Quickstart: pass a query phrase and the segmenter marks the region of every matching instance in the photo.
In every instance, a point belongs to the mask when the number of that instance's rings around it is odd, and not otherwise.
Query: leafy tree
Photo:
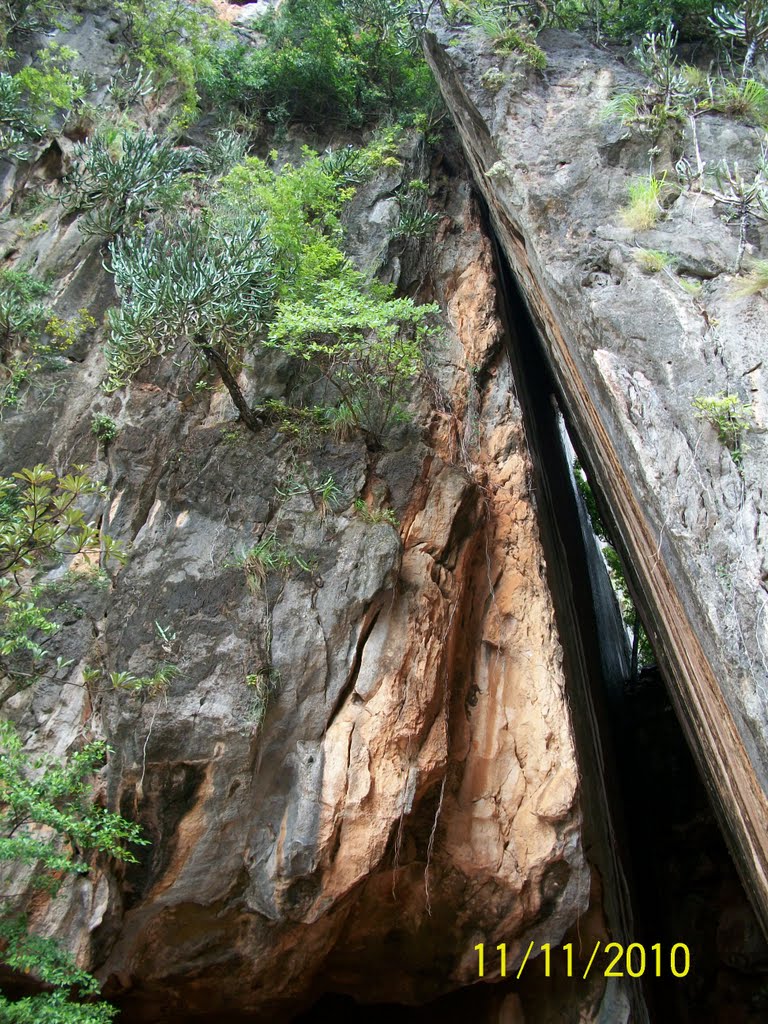
[[[241,42],[211,52],[201,75],[203,97],[211,107],[232,106],[250,113],[265,111],[271,122],[299,121],[305,123],[354,127],[368,124],[385,115],[401,116],[436,105],[437,92],[410,26],[405,5],[389,0],[285,0],[277,10],[271,10],[259,26],[267,43],[258,49]]]
[[[32,578],[34,570],[54,564],[63,557],[103,551],[103,557],[124,558],[121,547],[111,537],[101,536],[96,525],[86,520],[85,513],[76,505],[81,498],[103,494],[103,488],[81,473],[83,467],[75,467],[75,473],[59,477],[42,464],[0,480],[0,670],[11,679],[34,681],[37,671],[47,655],[40,638],[55,632],[59,629],[50,616],[50,610],[39,603],[40,593]]]
[[[368,294],[360,288],[360,280],[348,275],[342,279],[326,282],[313,302],[301,300],[281,304],[274,322],[270,327],[268,344],[278,347],[318,368],[355,424],[369,435],[373,443],[381,445],[393,423],[403,412],[422,367],[422,352],[427,341],[439,333],[433,321],[436,305],[416,305],[409,299],[393,299],[387,289],[370,285]]]
[[[372,281],[353,268],[342,249],[341,210],[370,170],[371,154],[367,151],[343,149],[323,157],[305,148],[303,164],[274,170],[261,160],[251,157],[221,180],[215,198],[215,215],[225,220],[264,212],[264,231],[274,248],[277,308],[265,345],[279,348],[305,363],[309,372],[327,380],[332,403],[343,409],[347,423],[365,431],[373,443],[382,444],[395,419],[402,414],[422,365],[422,348],[437,332],[433,322],[434,306],[416,306],[411,299],[393,299],[391,290]]]
[[[156,89],[172,86],[178,89],[181,103],[181,111],[177,119],[177,127],[183,127],[194,119],[198,100],[198,82],[206,56],[215,44],[228,36],[230,30],[218,19],[211,0],[196,0],[195,4],[183,0],[116,0],[116,7],[125,17],[126,54],[153,75]]]
[[[171,349],[204,359],[221,377],[246,425],[254,431],[260,422],[247,403],[233,373],[243,346],[254,341],[273,295],[272,250],[263,233],[263,222],[259,219],[229,227],[214,223],[208,216],[184,216],[173,224],[162,224],[143,235],[120,239],[111,246],[112,270],[122,305],[108,314],[111,332],[106,351],[109,374],[107,389],[111,391],[127,383],[150,359]]]
[[[365,155],[358,150],[341,150],[347,159],[342,163],[338,157],[322,158],[305,146],[301,165],[286,164],[276,171],[260,158],[250,157],[221,180],[214,198],[215,217],[224,224],[236,224],[245,218],[264,217],[264,232],[273,248],[277,296],[281,298],[312,298],[320,282],[337,276],[348,261],[340,247],[342,239],[341,210],[355,192],[354,184],[367,174]]]
[[[4,894],[0,917],[0,961],[15,971],[32,976],[50,990],[14,1001],[0,994],[0,1019],[11,1024],[107,1024],[116,1012],[104,1002],[80,1004],[70,998],[77,989],[82,998],[95,998],[100,990],[97,981],[81,969],[56,942],[34,934],[20,909],[30,887],[54,894],[67,874],[87,872],[83,854],[90,850],[123,860],[136,860],[129,846],[142,842],[138,826],[92,803],[87,781],[102,764],[108,752],[104,742],[89,743],[62,763],[46,756],[33,761],[25,752],[22,741],[12,723],[0,719],[0,862],[28,867],[30,874],[22,892]],[[107,555],[121,556],[120,548],[109,538],[101,538],[97,528],[76,505],[81,498],[101,494],[102,488],[83,475],[58,476],[40,464],[0,480],[0,672],[9,680],[29,685],[47,654],[41,643],[58,628],[40,601],[42,589],[33,582],[36,572],[65,557],[100,549]]]
[[[90,743],[61,763],[50,758],[30,759],[13,724],[0,720],[0,862],[27,865],[34,869],[32,886],[54,894],[67,874],[87,872],[88,867],[79,857],[89,849],[125,861],[137,861],[129,846],[148,842],[141,837],[139,826],[92,803],[89,792],[89,779],[103,763],[109,750],[103,742]],[[107,1024],[117,1011],[104,1002],[81,1004],[69,998],[74,988],[85,998],[99,995],[98,981],[77,966],[70,955],[53,940],[32,933],[25,917],[12,909],[23,897],[22,893],[6,895],[4,909],[0,916],[0,942],[4,943],[0,961],[19,973],[30,974],[53,990],[13,1001],[0,994],[0,1017],[10,1024]]]
[[[25,159],[29,156],[31,145],[38,142],[50,131],[52,122],[56,115],[69,112],[86,94],[86,82],[69,70],[68,65],[76,55],[75,50],[52,43],[36,53],[34,61],[13,75],[4,70],[0,72],[0,145],[10,158]],[[0,51],[0,61],[13,56],[13,51]]]

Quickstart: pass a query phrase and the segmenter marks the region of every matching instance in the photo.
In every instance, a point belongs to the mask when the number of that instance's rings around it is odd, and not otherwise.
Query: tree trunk
[[[194,339],[208,360],[220,375],[244,424],[254,433],[262,426],[262,422],[248,405],[242,392],[223,355],[213,347],[205,343],[202,338],[197,337]]]

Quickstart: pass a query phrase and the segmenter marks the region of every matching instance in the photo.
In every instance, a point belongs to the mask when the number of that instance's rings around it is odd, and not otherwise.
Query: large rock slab
[[[518,57],[498,57],[481,33],[461,28],[427,36],[427,51],[499,239],[539,331],[561,394],[563,408],[600,495],[655,648],[672,681],[676,704],[703,774],[727,828],[743,876],[764,924],[768,926],[768,725],[765,492],[768,476],[766,377],[763,340],[768,329],[768,306],[764,297],[737,298],[733,290],[739,231],[709,194],[670,190],[664,214],[655,229],[640,233],[622,225],[620,214],[629,182],[648,175],[649,141],[605,118],[605,106],[613,94],[644,84],[614,57],[574,35],[550,30],[539,38],[548,58],[544,74],[525,68]],[[760,138],[756,130],[708,114],[697,121],[699,155],[711,171],[724,156],[746,170],[758,160]],[[754,418],[740,462],[723,446],[713,425],[697,417],[693,399],[733,392],[752,405]],[[673,180],[675,163],[683,156],[696,166],[696,146],[689,129],[653,140],[652,166]],[[645,274],[634,257],[638,247],[666,251],[677,259],[678,273]],[[748,254],[765,255],[765,229],[750,227]]]

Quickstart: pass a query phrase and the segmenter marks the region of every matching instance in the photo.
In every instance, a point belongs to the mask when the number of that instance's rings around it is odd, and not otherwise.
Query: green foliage
[[[202,155],[203,169],[210,177],[220,177],[226,175],[235,167],[245,162],[247,158],[250,145],[248,136],[231,129],[223,129],[216,132]]]
[[[710,37],[713,29],[707,20],[712,11],[712,0],[556,0],[553,6],[555,22],[569,29],[588,27],[596,37],[606,36],[622,40],[626,40],[649,31],[660,32],[671,20],[679,29],[684,40]]]
[[[212,4],[205,0],[188,3],[183,0],[117,0],[116,6],[126,19],[127,55],[153,76],[155,87],[159,89],[171,86],[177,90],[181,107],[176,121],[177,127],[184,127],[195,117],[198,101],[198,88],[208,56],[218,52],[217,44],[229,38],[231,34],[227,27],[217,18]]]
[[[760,125],[768,126],[768,87],[761,82],[751,78],[739,83],[722,80],[714,84],[719,86],[710,104],[713,109],[720,110],[732,116],[736,116]]]
[[[82,497],[103,495],[103,488],[82,474],[82,467],[75,467],[75,474],[58,477],[45,466],[39,465],[0,480],[0,668],[9,676],[31,677],[31,670],[47,657],[39,637],[58,631],[50,616],[50,610],[39,603],[40,592],[29,576],[34,570],[55,564],[62,558],[79,554],[88,562],[95,551],[103,558],[125,558],[121,547],[108,536],[101,536],[96,525],[88,521],[77,503]]]
[[[540,69],[546,68],[546,55],[535,42],[535,30],[542,26],[547,17],[546,4],[524,3],[511,4],[500,0],[481,0],[469,3],[458,0],[450,5],[449,16],[452,20],[465,20],[482,30],[492,41],[495,52],[502,55],[516,54],[533,67]]]
[[[634,231],[640,232],[649,230],[655,226],[662,211],[660,197],[664,183],[664,175],[660,179],[652,175],[647,178],[636,180],[628,186],[629,203],[621,210],[621,219],[623,224]]]
[[[91,422],[91,433],[95,435],[99,442],[106,447],[117,435],[119,428],[113,419],[107,415],[102,413],[94,413]]]
[[[396,196],[399,208],[399,216],[395,234],[407,237],[422,238],[430,234],[440,220],[440,215],[436,212],[429,211],[427,206],[428,192],[429,187],[427,182],[419,180],[412,180]]]
[[[347,440],[354,429],[354,423],[349,430],[340,427],[338,435],[334,425],[337,411],[334,407],[290,405],[283,401],[275,399],[268,399],[261,410],[268,420],[276,424],[279,431],[291,444],[294,450],[299,453],[309,451],[325,435],[329,432],[339,440]]]
[[[101,132],[75,147],[75,164],[64,180],[60,200],[68,211],[87,211],[87,216],[80,222],[83,234],[95,234],[111,237],[137,225],[149,212],[167,209],[178,202],[180,190],[184,185],[181,175],[193,167],[193,156],[187,151],[179,149],[152,133],[143,131],[114,135]]]
[[[41,663],[47,656],[41,639],[59,629],[43,599],[70,584],[66,578],[52,583],[35,583],[37,572],[51,567],[63,557],[82,556],[101,550],[103,558],[123,558],[122,550],[111,538],[103,537],[76,504],[81,498],[103,495],[103,488],[83,475],[58,476],[40,464],[0,480],[0,670],[7,680],[20,680],[24,686],[34,682]],[[46,756],[31,760],[14,726],[0,719],[0,860],[34,868],[33,886],[54,894],[66,874],[88,871],[81,855],[90,850],[126,861],[136,861],[130,846],[143,843],[138,826],[103,808],[95,806],[89,796],[88,779],[101,767],[109,750],[103,742],[90,743],[63,762]],[[12,1002],[0,995],[0,1019],[18,1024],[107,1024],[116,1012],[104,1002],[81,1004],[72,999],[99,995],[97,980],[77,968],[72,958],[53,941],[31,933],[24,917],[15,913],[9,896],[0,916],[0,962],[53,988],[49,991]],[[52,667],[56,672],[68,665],[60,656]]]
[[[634,258],[639,265],[646,273],[653,274],[661,272],[673,268],[676,262],[675,257],[671,254],[663,251],[638,248],[634,254]]]
[[[712,16],[707,20],[720,38],[735,42],[745,48],[745,54],[742,67],[742,82],[747,80],[757,54],[768,45],[768,11],[763,0],[746,0],[733,9],[733,5],[719,5],[715,7]]]
[[[108,675],[111,685],[115,689],[146,693],[150,696],[154,696],[166,689],[172,679],[178,675],[180,670],[174,664],[161,664],[150,676],[137,676],[133,673],[126,671],[113,672]]]
[[[361,153],[347,148],[322,158],[305,148],[304,161],[298,168],[288,163],[276,172],[263,161],[251,157],[222,180],[214,199],[216,217],[225,223],[265,213],[264,231],[274,250],[277,308],[265,345],[277,347],[309,364],[331,384],[334,427],[344,434],[351,424],[366,431],[379,444],[405,403],[421,365],[421,346],[436,333],[428,320],[435,307],[416,307],[410,299],[393,300],[389,291],[370,282],[352,268],[341,248],[342,232],[340,216],[344,203],[353,195],[355,183],[367,176],[371,165],[391,143],[391,139]],[[414,233],[424,233],[433,225],[435,216],[426,210],[426,183],[414,180],[405,190],[401,204],[410,219],[401,226]],[[296,416],[278,412],[279,418],[303,429]],[[316,414],[303,412],[298,418],[304,422]]]
[[[482,87],[492,93],[496,93],[501,89],[509,77],[497,67],[493,67],[488,69],[481,75],[480,80]]]
[[[264,232],[274,251],[277,296],[282,299],[313,299],[319,282],[337,276],[347,267],[347,260],[340,247],[342,236],[340,213],[345,203],[354,193],[354,182],[368,173],[364,156],[355,150],[344,149],[323,159],[306,147],[302,150],[304,159],[298,167],[288,163],[275,172],[265,161],[251,156],[220,181],[214,200],[217,217],[225,223],[237,223],[264,215]]]
[[[184,216],[171,223],[166,222],[140,236],[118,239],[110,248],[115,285],[123,303],[119,309],[109,311],[110,338],[106,350],[109,375],[106,387],[109,392],[125,384],[152,358],[169,350],[188,346],[192,357],[205,358],[221,373],[232,394],[229,366],[237,360],[241,347],[253,341],[266,313],[274,291],[272,250],[263,233],[263,221],[256,218],[228,227],[203,216]],[[243,398],[233,394],[236,404]]]
[[[403,5],[391,0],[287,0],[264,17],[259,27],[265,36],[265,45],[257,48],[241,42],[211,52],[202,74],[205,102],[215,109],[237,107],[247,113],[263,112],[273,125],[294,121],[321,126],[360,127],[385,116],[401,117],[434,107],[437,100],[435,85],[422,56]]]
[[[91,850],[125,861],[136,862],[131,846],[146,845],[138,825],[95,805],[89,795],[89,780],[103,764],[109,750],[104,742],[91,742],[63,762],[47,756],[33,760],[25,753],[20,736],[11,722],[0,722],[0,860],[35,867],[34,886],[53,894],[66,874],[87,872],[87,866],[78,856]],[[77,967],[71,956],[53,941],[30,932],[26,919],[7,906],[0,920],[1,963],[20,973],[31,975],[54,990],[12,1002],[0,996],[1,1020],[21,1024],[107,1024],[117,1012],[104,1002],[80,1004],[71,1000],[76,989],[80,997],[98,996],[98,981]]]
[[[23,91],[20,84],[13,75],[0,70],[0,147],[10,158],[25,159],[31,151],[30,145],[40,140],[45,135],[45,127],[35,120],[24,102]]]
[[[105,1002],[87,1003],[75,1003],[70,1000],[68,992],[63,989],[47,993],[24,998],[12,1002],[0,995],[0,1011],[4,1024],[107,1024],[115,1018],[118,1009]],[[40,939],[45,946],[36,950],[34,958],[34,966],[39,968],[45,962],[62,953],[53,941]],[[77,984],[78,970],[73,960],[68,957],[66,962],[70,965],[72,984]],[[94,980],[94,995],[98,990],[98,985]],[[81,986],[81,992],[86,996],[86,992]],[[65,989],[72,986],[65,984]]]
[[[15,36],[28,35],[57,24],[60,17],[70,6],[61,0],[4,0],[0,20],[0,50],[5,48],[8,40]]]
[[[107,748],[104,742],[90,743],[62,764],[51,758],[44,757],[31,762],[14,727],[8,721],[0,721],[0,808],[0,860],[33,865],[41,873],[37,879],[39,885],[54,892],[60,883],[59,873],[85,873],[88,865],[72,859],[71,850],[95,850],[125,861],[137,861],[130,844],[147,844],[141,837],[139,826],[95,805],[90,801],[88,780],[106,760]]]
[[[716,186],[705,190],[719,203],[725,206],[729,212],[739,222],[739,243],[735,268],[737,273],[741,270],[747,242],[747,231],[750,221],[755,218],[762,220],[768,219],[768,140],[761,145],[761,157],[751,177],[743,174],[736,161],[732,166],[725,160],[715,170]]]
[[[41,301],[50,292],[50,286],[34,277],[30,272],[23,270],[0,269],[0,347],[6,355],[14,348],[38,337],[50,315],[49,307]]]
[[[327,281],[320,287],[315,302],[297,301],[280,303],[266,343],[316,366],[353,417],[356,426],[366,432],[376,445],[382,444],[395,420],[401,418],[422,367],[422,351],[425,344],[440,333],[432,322],[438,308],[433,305],[416,306],[411,299],[392,299],[383,288],[367,295],[352,278]]]
[[[369,506],[363,498],[357,498],[354,503],[354,510],[356,515],[364,522],[371,524],[387,523],[396,529],[399,528],[399,521],[396,513],[394,509],[387,507],[381,507],[377,508]]]
[[[697,396],[692,403],[697,412],[697,417],[705,419],[715,427],[720,441],[731,453],[733,460],[737,466],[741,465],[745,448],[743,441],[744,435],[753,425],[752,409],[751,405],[743,403],[738,395],[722,393],[716,396]]]
[[[269,705],[276,695],[279,682],[279,678],[276,672],[270,668],[262,668],[257,672],[248,674],[245,681],[250,691],[251,698],[249,712],[249,719],[257,729],[263,724]]]
[[[65,320],[53,314],[48,305],[40,301],[49,293],[50,287],[26,270],[0,270],[0,352],[3,358],[2,373],[5,377],[0,386],[0,408],[14,406],[19,401],[22,385],[34,374],[53,365],[56,357],[66,352],[84,331],[96,325],[87,310],[80,310],[72,320]]]
[[[634,55],[641,69],[652,82],[660,96],[664,109],[668,111],[672,106],[673,100],[686,84],[676,53],[679,40],[679,35],[670,20],[662,32],[646,32],[639,46],[634,49]]]
[[[34,119],[44,124],[50,121],[56,113],[70,111],[78,100],[82,99],[86,92],[85,82],[69,71],[67,66],[77,55],[76,51],[51,42],[43,49],[36,52],[33,62],[19,71],[14,78],[21,89],[26,101],[27,108]]]
[[[270,572],[279,572],[284,573],[297,566],[305,571],[310,571],[309,565],[296,553],[281,543],[275,533],[268,533],[249,549],[236,559],[234,564],[243,568],[248,588],[252,593],[258,593],[263,587]]]
[[[40,141],[50,129],[53,119],[60,114],[68,114],[87,92],[85,81],[70,71],[67,66],[76,55],[74,50],[52,43],[37,52],[33,62],[13,75],[0,71],[0,146],[12,157],[25,160],[30,154],[30,144]]]

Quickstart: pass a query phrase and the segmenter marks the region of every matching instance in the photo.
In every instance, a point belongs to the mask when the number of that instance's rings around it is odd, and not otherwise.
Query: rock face
[[[420,299],[439,303],[445,335],[412,402],[413,419],[384,451],[370,451],[362,439],[290,438],[271,422],[254,434],[239,425],[225,389],[160,360],[121,393],[104,395],[103,327],[92,328],[55,372],[42,375],[0,427],[0,473],[46,461],[60,473],[79,462],[109,487],[109,500],[90,511],[132,554],[109,586],[70,594],[76,610],[56,649],[70,666],[19,693],[3,679],[0,700],[34,751],[71,752],[87,738],[105,738],[113,751],[99,781],[99,799],[142,824],[150,843],[134,866],[102,862],[29,910],[34,927],[66,944],[99,978],[128,1021],[289,1020],[326,991],[368,1002],[424,1003],[461,988],[469,1012],[493,1022],[644,1021],[641,1000],[620,982],[553,980],[539,968],[528,986],[478,986],[476,945],[506,943],[509,975],[531,945],[627,937],[619,867],[608,867],[612,834],[588,700],[576,687],[568,620],[554,601],[572,582],[550,556],[544,515],[500,310],[498,269],[484,208],[538,328],[568,424],[624,558],[633,590],[676,691],[690,740],[727,822],[757,906],[767,908],[765,618],[762,484],[766,471],[761,333],[767,325],[764,299],[730,297],[739,237],[708,196],[679,195],[655,230],[639,236],[617,225],[628,179],[647,170],[647,143],[600,116],[613,89],[633,86],[632,75],[608,55],[565,33],[544,34],[549,69],[544,77],[491,53],[480,35],[427,36],[427,52],[459,132],[467,162],[450,139],[437,157],[415,136],[356,195],[344,217],[351,258]],[[63,317],[85,307],[97,321],[117,300],[98,245],[54,201],[74,140],[61,135],[32,164],[4,172],[0,238],[4,267],[26,260],[55,281],[52,302]],[[728,391],[752,401],[756,424],[736,461],[691,400]],[[440,225],[430,240],[395,235],[395,189],[417,176],[427,178]],[[90,13],[62,42],[88,52],[97,98],[106,104],[116,22]],[[700,118],[696,138],[701,160],[755,160],[760,146],[747,130]],[[253,401],[287,396],[292,368],[272,353],[256,352],[240,379]],[[180,668],[164,691],[136,693],[110,683],[110,673],[148,674],[163,660]],[[638,246],[674,253],[677,271],[646,276],[633,256]],[[280,572],[248,562],[248,551],[270,536],[285,555]],[[694,139],[659,140],[657,167],[670,172]],[[120,429],[105,451],[90,429],[96,411],[109,415]],[[262,4],[217,5],[246,29]],[[48,204],[25,218],[20,211],[44,181]],[[136,113],[142,127],[163,122],[161,103]],[[338,497],[324,502],[317,485],[331,476]],[[499,962],[488,955],[484,982],[499,982]],[[610,592],[598,622],[617,619]],[[299,153],[304,137],[288,138],[283,155]],[[581,580],[568,598],[576,605],[587,585]]]
[[[710,194],[671,190],[658,226],[642,233],[620,225],[629,181],[648,175],[648,141],[603,116],[611,95],[641,85],[623,65],[577,36],[551,30],[539,38],[548,58],[544,75],[524,68],[517,57],[499,58],[480,34],[464,30],[428,36],[428,54],[501,245],[539,331],[560,392],[562,407],[624,559],[634,594],[671,680],[690,743],[727,827],[741,871],[765,927],[768,923],[768,836],[764,828],[768,809],[768,710],[765,654],[768,644],[764,491],[768,462],[763,433],[767,411],[763,340],[768,324],[765,298],[735,296],[733,277],[738,255],[738,230]],[[759,133],[707,114],[678,136],[654,139],[654,170],[673,179],[680,158],[713,170],[724,157],[749,172],[759,156]],[[720,440],[715,425],[695,415],[694,399],[734,393],[752,405],[754,423],[737,459]],[[638,247],[666,252],[675,258],[676,273],[645,274],[634,257]],[[748,252],[757,252],[766,239],[764,226],[750,227]]]
[[[135,866],[96,865],[51,902],[34,905],[34,925],[65,943],[106,983],[105,993],[126,1008],[126,1020],[175,1021],[242,1013],[279,1021],[326,988],[370,1000],[422,1001],[477,980],[476,943],[507,943],[510,970],[532,941],[558,943],[589,905],[592,880],[583,847],[579,776],[557,634],[531,490],[529,457],[497,312],[491,250],[465,176],[436,165],[432,181],[444,201],[439,231],[429,249],[398,252],[389,239],[382,204],[411,165],[363,188],[349,215],[349,237],[365,236],[369,252],[384,252],[384,273],[443,308],[447,340],[434,357],[427,391],[413,402],[416,424],[386,453],[370,453],[361,441],[325,442],[298,451],[272,425],[255,436],[237,425],[225,391],[194,391],[168,361],[111,399],[98,390],[105,373],[100,330],[3,421],[0,452],[3,473],[44,460],[60,471],[81,462],[110,487],[103,527],[131,545],[131,559],[109,590],[77,595],[85,616],[62,639],[62,654],[75,664],[34,690],[6,695],[4,707],[36,748],[67,752],[87,737],[105,737],[114,751],[101,781],[104,801],[141,822],[151,843]],[[57,311],[87,307],[96,318],[116,300],[97,245],[53,204],[31,242],[20,247],[22,220],[11,211],[1,238],[7,266],[22,253],[55,276]],[[140,695],[92,681],[86,666],[144,674],[162,658],[181,669],[162,694]],[[293,555],[289,571],[249,580],[237,558],[270,533]],[[330,509],[290,484],[300,474],[317,481],[332,474],[342,498]],[[92,412],[108,412],[120,428],[106,455],[89,429]],[[263,356],[256,368],[264,392],[280,396],[284,369]],[[399,523],[366,521],[354,512],[354,498],[393,508]],[[275,692],[264,716],[260,686]]]

